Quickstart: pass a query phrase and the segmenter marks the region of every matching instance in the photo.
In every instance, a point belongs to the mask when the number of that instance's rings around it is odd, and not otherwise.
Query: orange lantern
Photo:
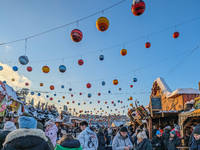
[[[107,102],[104,103],[107,104]]]
[[[50,87],[50,90],[54,90],[54,86],[52,84]]]
[[[13,77],[12,79],[13,83],[15,80]]]
[[[43,85],[43,83],[40,83],[41,88]]]
[[[145,46],[146,48],[150,48],[151,44],[150,42],[146,42]]]
[[[69,102],[66,103],[69,104]]]
[[[133,97],[129,97],[129,100],[133,100]]]
[[[120,52],[121,55],[124,56],[127,54],[127,50],[126,49],[122,49]]]
[[[131,106],[133,106],[132,102],[130,105]]]
[[[49,73],[50,69],[48,66],[44,66],[43,65],[42,70],[44,73]]]
[[[84,104],[85,106],[86,102],[84,102]]]
[[[65,99],[65,96],[61,97],[64,99]]]
[[[96,26],[99,31],[103,31],[102,32],[107,30],[109,26],[109,20],[105,17],[100,17],[96,22]]]
[[[114,85],[117,85],[118,84],[118,80],[116,79],[114,79],[113,82]]]
[[[179,36],[179,31],[178,33],[177,31],[173,33],[173,38],[178,38]]]

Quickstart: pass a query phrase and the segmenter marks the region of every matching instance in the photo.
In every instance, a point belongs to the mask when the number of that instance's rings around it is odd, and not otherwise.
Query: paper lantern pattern
[[[18,71],[18,67],[17,66],[13,66],[12,70],[13,68],[13,71]]]
[[[129,100],[133,100],[133,97],[129,97]]]
[[[27,69],[28,72],[31,72],[32,71],[32,67],[28,66]]]
[[[82,32],[78,29],[75,29],[71,31],[70,38],[71,36],[72,41],[76,42],[80,42],[82,40],[83,36]]]
[[[72,91],[72,88],[69,88],[69,91]]]
[[[105,86],[106,83],[104,82],[106,81],[102,81],[102,86]]]
[[[145,45],[146,48],[150,48],[151,47],[151,43],[150,42],[146,42]]]
[[[130,105],[131,106],[133,106],[132,102]]]
[[[41,88],[43,85],[43,83],[40,83]]]
[[[133,82],[137,82],[137,78],[133,78]]]
[[[127,54],[127,50],[126,49],[122,49],[120,52],[121,55],[124,56]]]
[[[88,97],[88,98],[92,98],[90,97],[92,96],[89,92]]]
[[[61,88],[64,88],[64,85],[61,85]]]
[[[52,101],[53,99],[51,96],[50,100]]]
[[[96,21],[96,26],[98,30],[102,32],[107,30],[109,26],[109,20],[105,17],[101,17],[97,19],[99,20]]]
[[[91,84],[89,83],[87,83],[86,86],[87,88],[91,88]]]
[[[69,102],[66,103],[69,104]]]
[[[120,103],[120,100],[118,100],[118,103]]]
[[[81,59],[80,60],[79,58],[78,63],[81,67],[84,63],[85,62]]]
[[[56,96],[56,94],[53,95]]]
[[[107,104],[107,102],[104,103]]]
[[[71,97],[73,97],[73,94],[71,94]]]
[[[118,80],[116,79],[114,79],[113,82],[114,85],[117,85],[118,84]]]
[[[3,70],[3,66],[0,66],[0,71],[2,71]]]
[[[38,93],[38,96],[41,96],[41,93]]]
[[[27,86],[29,86],[29,83],[27,82],[24,84]]]
[[[104,59],[104,55],[100,55],[99,58],[99,60],[103,61]]]
[[[50,86],[50,90],[54,90],[55,87],[52,85]]]
[[[111,93],[110,89],[108,92],[109,93]]]
[[[179,31],[178,33],[177,31],[173,33],[173,38],[178,38],[179,36]]]
[[[49,73],[50,69],[48,66],[44,66],[43,65],[42,70],[44,73]]]
[[[23,55],[24,56],[20,56],[18,60],[21,65],[25,65],[28,64],[29,60],[27,56]]]
[[[8,82],[4,81],[2,82],[5,84]]]
[[[113,104],[114,104],[114,101],[110,102]]]
[[[92,104],[92,102],[89,103]]]
[[[133,85],[130,85],[130,88],[133,88]]]
[[[15,80],[13,77],[12,79],[13,83]]]
[[[59,68],[58,68],[61,73],[64,73],[66,71],[66,67],[64,65],[60,65]]]
[[[97,102],[100,103],[100,101]]]
[[[61,97],[64,99],[65,99],[65,96]]]
[[[46,98],[50,97],[48,96],[50,95],[46,95]]]
[[[141,0],[140,1],[132,4],[131,10],[133,14],[133,15],[138,16],[142,15],[144,12],[146,7],[145,3]]]
[[[85,106],[86,102],[84,102],[84,104]]]
[[[72,101],[72,103],[75,103],[75,101]]]
[[[31,92],[31,95],[34,95],[34,92]]]
[[[120,91],[121,91],[121,88],[117,89]]]
[[[80,95],[82,95],[81,91],[79,94]]]
[[[101,96],[101,93],[98,93],[98,96]]]
[[[80,103],[77,104],[80,105]]]

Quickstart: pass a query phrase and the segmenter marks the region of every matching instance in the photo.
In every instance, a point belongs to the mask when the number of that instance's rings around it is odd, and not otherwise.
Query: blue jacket
[[[189,150],[200,150],[200,140],[195,140],[194,136],[192,136],[192,139],[191,144],[189,148]]]

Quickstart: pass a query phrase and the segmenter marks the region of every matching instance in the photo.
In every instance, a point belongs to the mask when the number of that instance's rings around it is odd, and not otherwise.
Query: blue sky
[[[195,48],[199,45],[200,32],[199,28],[200,18],[184,24],[180,24],[191,20],[200,16],[200,11],[199,9],[200,1],[195,0],[189,1],[184,0],[180,1],[167,0],[169,1],[146,0],[146,9],[143,15],[137,17],[132,14],[131,10],[132,0],[126,0],[126,1],[110,9],[82,21],[78,23],[78,28],[83,32],[83,40],[77,44],[70,39],[70,32],[77,27],[76,23],[54,31],[27,40],[27,55],[31,62],[26,66],[20,65],[17,61],[19,56],[24,55],[25,51],[25,41],[2,45],[0,46],[1,54],[0,61],[11,66],[17,65],[19,68],[18,74],[27,77],[31,82],[30,90],[35,91],[37,90],[51,92],[47,95],[54,98],[53,102],[57,103],[60,99],[59,107],[69,101],[69,108],[76,108],[76,110],[91,111],[96,114],[95,107],[97,111],[101,108],[108,113],[117,113],[113,109],[118,109],[122,115],[121,107],[128,105],[133,101],[126,101],[131,96],[139,100],[140,104],[148,105],[152,84],[157,77],[164,77],[182,60]],[[95,13],[119,2],[119,0],[108,0],[96,1],[92,0],[82,1],[74,0],[76,1],[63,0],[55,1],[39,0],[29,1],[23,0],[19,1],[12,0],[8,1],[2,1],[0,8],[1,21],[0,32],[0,43],[8,42],[18,39],[25,38],[44,31],[75,21]],[[200,50],[198,49],[189,57],[165,79],[167,83],[172,90],[179,88],[194,88],[198,89],[199,75],[199,58]],[[98,31],[96,27],[96,20],[102,16],[106,16],[111,23],[107,31],[103,32]],[[58,67],[63,64],[67,67],[67,71],[63,74],[58,71]],[[44,74],[41,69],[45,65],[50,66],[50,73]],[[128,52],[126,56],[121,56],[120,51],[123,47],[123,43]],[[171,36],[176,29],[180,34],[179,38],[175,39]],[[84,61],[84,65],[80,66],[76,63],[81,57]],[[147,41],[151,42],[151,46],[148,50],[144,46]],[[27,66],[32,66],[33,71],[29,72],[25,71]],[[117,85],[113,85],[112,80],[116,78],[120,83]],[[93,87],[87,90],[86,85],[89,81]],[[52,91],[49,90],[49,85],[54,85],[56,90]],[[99,55],[104,55],[105,59],[102,61],[98,60]],[[139,81],[135,83],[132,81],[135,76]],[[169,28],[173,27],[157,34],[151,34]],[[105,86],[100,85],[103,80],[107,83]],[[92,98],[87,97],[87,93],[92,93]],[[50,102],[49,99],[45,98],[46,94],[42,94],[46,101]],[[124,102],[122,104],[117,104],[118,99]],[[116,105],[115,108],[110,101],[115,101]],[[45,83],[43,87],[38,86],[41,82]],[[145,66],[149,66],[137,71],[133,71]],[[102,93],[102,96],[97,96],[98,91]],[[70,94],[68,89],[71,87],[73,89]],[[136,39],[138,40],[128,43],[126,42]],[[66,86],[63,90],[61,87],[62,84]],[[168,59],[159,63],[155,63],[165,59]],[[128,106],[124,110],[126,115]],[[86,93],[81,96],[77,93]],[[101,104],[96,104],[99,99]],[[109,105],[104,105],[106,100]],[[111,90],[111,94],[108,94],[108,90]],[[12,84],[9,78],[8,83]],[[129,88],[132,83],[133,88]],[[121,92],[117,88],[122,88]],[[52,95],[56,93],[56,98]],[[62,99],[63,95],[67,99]],[[73,98],[69,95],[74,94]],[[75,104],[70,103],[74,100]],[[89,104],[90,100],[93,105]],[[81,102],[81,106],[77,105]],[[87,104],[83,105],[85,101]]]

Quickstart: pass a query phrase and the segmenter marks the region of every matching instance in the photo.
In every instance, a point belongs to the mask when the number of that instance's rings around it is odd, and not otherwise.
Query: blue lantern
[[[57,101],[60,102],[60,100]]]
[[[105,81],[102,81],[102,86],[104,86],[106,84]]]
[[[41,96],[41,93],[38,93],[38,96]]]
[[[84,112],[87,113],[87,111]]]
[[[77,104],[80,105],[80,103]]]
[[[109,106],[106,107],[109,108]]]
[[[18,71],[18,67],[17,66],[13,66],[13,71]]]
[[[92,96],[89,92],[88,97],[89,98]]]
[[[49,98],[49,95],[46,95],[46,98]]]
[[[72,88],[69,88],[69,91],[72,91]]]
[[[64,65],[60,65],[59,67],[59,71],[62,73],[64,73],[66,71],[66,67]]]
[[[31,95],[34,95],[34,92],[31,92]]]
[[[56,96],[56,94],[53,95]]]
[[[137,82],[137,78],[133,78],[133,82]]]
[[[110,89],[108,92],[109,93],[111,93]]]
[[[102,116],[102,113],[101,114]]]
[[[3,66],[0,66],[0,71],[2,71],[3,70]]]
[[[118,103],[120,103],[120,100],[118,100]]]
[[[116,106],[115,102],[113,105]]]
[[[92,104],[92,102],[89,103]]]
[[[113,111],[111,110],[110,110],[111,112]]]
[[[99,109],[102,110],[102,108]]]
[[[27,56],[23,55],[24,56],[20,56],[18,60],[21,65],[25,65],[28,64],[29,60]]]
[[[99,60],[102,60],[100,61],[104,60],[104,55],[100,55],[99,58]]]
[[[119,88],[119,91],[121,91],[121,88]]]
[[[8,82],[4,81],[2,82],[5,84]]]
[[[125,106],[122,107],[125,108]]]
[[[61,85],[61,88],[64,88],[64,85]]]

